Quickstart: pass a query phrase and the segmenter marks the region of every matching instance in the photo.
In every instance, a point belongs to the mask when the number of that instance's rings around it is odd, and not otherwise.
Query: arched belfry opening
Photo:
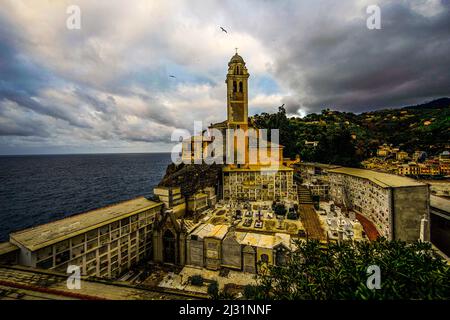
[[[235,81],[233,81],[233,92],[236,93],[237,91],[237,82]]]
[[[239,92],[242,93],[243,91],[243,83],[241,82],[239,82]]]

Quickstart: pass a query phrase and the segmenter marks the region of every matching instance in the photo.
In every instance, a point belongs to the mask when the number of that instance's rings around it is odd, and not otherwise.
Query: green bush
[[[219,289],[218,282],[215,280],[214,279],[208,286],[207,292],[210,297],[213,298],[213,299],[218,297],[219,295]]]
[[[269,266],[269,272],[257,276],[257,286],[245,289],[246,299],[329,300],[352,300],[356,299],[365,300],[373,299],[378,300],[390,300],[407,299],[411,300],[450,299],[450,267],[445,260],[435,253],[430,243],[420,242],[407,243],[402,241],[390,241],[380,238],[372,242],[343,242],[339,244],[330,244],[325,248],[317,241],[296,241],[296,247],[286,265],[280,266]],[[379,266],[381,275],[381,289],[371,289],[367,286],[368,276],[368,266]]]
[[[287,219],[293,220],[297,220],[298,216],[296,212],[294,211],[290,211],[287,215]]]
[[[258,294],[258,287],[254,285],[246,285],[244,288],[244,293],[243,293],[245,298],[248,299],[255,299]]]
[[[194,275],[189,278],[191,284],[195,286],[202,286],[204,282],[204,278],[200,275]]]
[[[277,203],[275,206],[274,211],[276,215],[280,215],[285,216],[287,212],[285,205],[280,203]]]

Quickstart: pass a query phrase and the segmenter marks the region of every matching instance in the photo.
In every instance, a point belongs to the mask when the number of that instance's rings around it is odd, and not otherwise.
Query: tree
[[[403,145],[401,149],[410,153],[416,150],[424,150],[430,155],[435,155],[440,152],[444,151],[450,140],[450,115],[449,98],[444,98],[422,105],[398,109],[380,110],[356,115],[349,112],[332,111],[328,109],[324,110],[319,114],[309,114],[302,118],[294,117],[288,118],[286,110],[282,107],[274,114],[264,113],[252,117],[251,121],[256,127],[264,129],[280,129],[280,142],[284,147],[283,153],[285,157],[293,157],[299,153],[304,161],[309,161],[338,164],[346,166],[359,167],[361,161],[371,156],[376,150],[379,145],[385,142],[397,146]],[[319,141],[318,147],[305,145],[305,141]],[[424,125],[424,121],[431,120],[431,125]],[[351,138],[354,133],[357,139]]]
[[[191,284],[195,286],[202,286],[204,281],[204,278],[200,275],[194,275],[189,278]]]
[[[224,286],[223,290],[219,290],[219,286],[217,281],[213,280],[209,285],[208,288],[208,292],[207,290],[210,299],[219,300],[235,300],[236,296],[230,291],[232,290],[227,289],[227,285]]]
[[[352,142],[351,133],[348,129],[340,125],[336,126],[331,126],[327,127],[325,134],[319,139],[319,143],[315,151],[314,158],[318,161],[346,166],[357,167],[362,159],[359,158],[356,153],[356,148]]]
[[[215,280],[208,285],[207,292],[209,296],[213,299],[217,299],[219,296],[219,289],[218,282]]]
[[[258,286],[254,285],[246,285],[244,288],[244,297],[247,299],[256,299],[260,298],[257,296],[260,294],[260,290]]]
[[[321,207],[319,207],[320,201],[320,196],[318,195],[314,195],[311,197],[314,204],[315,209],[317,210]]]
[[[296,150],[294,142],[296,140],[294,136],[295,132],[292,130],[292,126],[290,121],[287,117],[286,113],[286,109],[283,107],[279,107],[278,112],[273,114],[263,113],[260,115],[255,115],[253,118],[254,123],[258,128],[267,129],[268,131],[268,140],[271,141],[271,129],[278,129],[280,134],[279,139],[279,143],[285,147],[283,151],[286,157],[294,157],[296,154]]]
[[[258,285],[247,292],[254,299],[317,299],[321,300],[332,299],[450,299],[450,268],[442,258],[436,255],[429,243],[420,242],[408,243],[400,241],[391,241],[381,238],[373,242],[344,242],[340,244],[330,244],[325,250],[318,241],[296,241],[297,249],[293,251],[285,266],[269,266],[269,272],[263,275],[258,275]],[[370,274],[366,273],[374,266],[379,266],[381,275],[381,289],[369,289],[367,282]]]
[[[287,219],[293,220],[297,220],[298,218],[297,210],[294,208],[290,208],[288,213],[287,214]]]
[[[281,203],[276,203],[274,207],[274,211],[276,215],[280,215],[285,216],[287,212],[285,205]]]
[[[287,219],[292,220],[297,220],[298,218],[298,216],[296,212],[292,211],[290,211],[287,215]]]

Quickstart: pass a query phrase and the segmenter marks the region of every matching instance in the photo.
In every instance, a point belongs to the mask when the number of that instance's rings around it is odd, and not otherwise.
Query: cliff
[[[166,170],[166,174],[160,182],[158,186],[169,187],[174,187],[179,186],[183,195],[187,197],[193,194],[200,189],[207,187],[216,187],[221,178],[222,166],[214,164],[212,165],[203,164],[199,165],[190,164],[192,165],[180,164],[181,165],[170,164]]]

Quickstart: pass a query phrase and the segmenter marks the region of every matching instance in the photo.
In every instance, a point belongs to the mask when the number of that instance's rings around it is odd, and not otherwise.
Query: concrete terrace
[[[134,214],[138,212],[147,210],[163,204],[148,200],[144,196],[109,206],[78,214],[52,222],[10,234],[10,241],[16,243],[25,247],[32,251],[37,250],[41,248],[58,242],[99,227],[104,224],[107,224]]]
[[[17,246],[9,242],[2,242],[4,243],[0,243],[0,256],[3,255],[11,253],[15,251],[18,251],[19,249]]]
[[[284,233],[289,234],[292,236],[298,236],[299,231],[301,231],[305,229],[304,225],[301,220],[294,220],[284,219],[281,229],[279,226],[279,222],[274,214],[269,214],[268,210],[261,210],[261,217],[258,217],[257,210],[252,210],[254,211],[250,217],[243,214],[242,219],[234,221],[235,229],[240,232],[264,233],[267,234]],[[211,214],[203,219],[202,222],[218,226],[224,230],[222,225],[230,225],[234,220],[230,216],[230,210],[227,208],[218,208]],[[259,228],[255,226],[256,222],[259,218],[262,222],[262,226]],[[246,219],[251,219],[252,221],[250,225],[246,225]],[[199,228],[194,232],[198,232]]]
[[[426,184],[419,182],[410,178],[369,170],[353,168],[341,167],[334,169],[329,169],[327,173],[333,173],[344,174],[348,175],[362,178],[367,179],[383,188],[394,187],[404,187],[425,186]]]

